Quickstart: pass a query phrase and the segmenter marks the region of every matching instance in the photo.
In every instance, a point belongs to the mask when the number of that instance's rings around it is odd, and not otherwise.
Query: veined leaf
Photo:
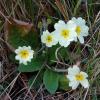
[[[17,20],[13,19],[9,19],[11,23],[7,22],[6,23],[6,27],[5,27],[7,31],[6,32],[6,40],[11,47],[15,49],[19,47],[17,46],[31,46],[31,47],[36,49],[36,48],[38,45],[38,36],[35,32],[33,26],[33,24],[31,24]]]
[[[46,89],[52,94],[54,94],[56,91],[58,87],[59,75],[58,73],[52,71],[47,69],[44,73],[43,79],[43,83],[44,83]]]

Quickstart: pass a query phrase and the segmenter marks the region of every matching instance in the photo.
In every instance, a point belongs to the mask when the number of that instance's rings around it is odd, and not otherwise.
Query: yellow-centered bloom
[[[79,26],[77,26],[75,30],[78,36],[80,35],[81,31],[81,27]]]
[[[62,37],[67,38],[69,37],[69,32],[70,34],[69,30],[62,30],[61,35]]]
[[[82,81],[84,78],[84,76],[80,73],[79,73],[75,75],[76,80],[78,81]]]
[[[48,43],[52,42],[53,36],[49,35],[48,35],[46,39],[46,40]]]
[[[34,51],[30,49],[32,48],[29,46],[28,47],[24,46],[22,47],[17,47],[19,48],[15,50],[16,55],[15,59],[20,61],[19,62],[19,63],[23,63],[23,64],[27,65],[27,62],[30,62],[33,57]]]
[[[66,47],[70,44],[70,42],[74,40],[74,39],[77,35],[75,31],[76,25],[75,23],[71,21],[71,20],[66,23],[64,21],[60,20],[61,21],[57,21],[59,22],[54,25],[56,36],[58,39],[60,45]]]
[[[29,56],[29,52],[26,50],[21,51],[19,54],[21,57],[21,58],[25,59]]]
[[[82,71],[80,71],[79,67],[75,65],[72,67],[68,68],[68,73],[67,77],[69,80],[69,86],[73,88],[71,89],[76,89],[80,83],[84,88],[89,88],[89,83],[87,79],[88,76],[87,73],[86,73]]]
[[[77,37],[75,39],[76,42],[78,37],[78,40],[79,38],[80,43],[84,43],[84,37],[87,36],[88,36],[89,27],[87,26],[85,20],[80,17],[78,18],[73,17],[71,20],[76,24],[76,29],[75,30],[77,34]]]
[[[47,29],[46,31],[44,31],[41,37],[41,39],[42,43],[43,43],[48,47],[52,47],[52,46],[57,44],[58,42],[58,40],[55,35],[55,32],[50,33],[50,31],[49,33]]]

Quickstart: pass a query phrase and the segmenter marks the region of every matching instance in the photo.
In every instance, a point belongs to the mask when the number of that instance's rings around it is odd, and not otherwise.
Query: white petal
[[[55,32],[57,31],[55,31],[51,33],[53,37],[53,42],[52,40],[53,45],[56,45],[58,42],[59,38],[57,34]]]
[[[46,42],[45,36],[43,34],[41,37],[41,42],[44,43]]]
[[[19,55],[16,55],[15,58],[17,60],[21,59],[20,58]]]
[[[73,75],[73,71],[72,73],[73,69],[74,68],[70,67],[68,69],[68,75]]]
[[[33,58],[33,54],[30,54],[29,57],[31,60]]]
[[[24,65],[27,65],[27,62],[23,62]]]
[[[69,40],[72,41],[76,38],[77,38],[77,33],[76,33],[74,29],[74,31],[70,30],[70,35]]]
[[[48,44],[47,42],[46,45],[48,47],[52,47],[52,44],[50,43]]]
[[[85,24],[85,20],[80,17],[77,18],[77,19],[80,23]]]
[[[42,34],[49,34],[49,31],[47,30],[42,32],[44,33]]]
[[[77,42],[77,37],[74,37],[74,41]]]
[[[58,23],[62,24],[66,24],[65,23],[63,20],[59,20]]]
[[[62,46],[67,47],[70,43],[70,41],[63,40],[59,40],[59,44]]]
[[[71,20],[75,22],[76,20],[75,16],[74,18],[73,16]]]
[[[89,27],[85,25],[82,26],[82,31],[81,35],[84,36],[88,36],[89,32],[88,34],[89,28]]]
[[[65,76],[70,80],[68,81],[75,81],[75,76],[71,75],[69,75]]]
[[[24,46],[23,45],[22,50],[27,50],[27,48],[28,47]]]
[[[64,24],[65,26],[65,22],[61,20],[59,20],[58,23],[55,23],[54,28],[59,30],[59,28],[61,28]]]
[[[15,53],[18,54],[22,48],[22,47],[19,46],[18,49],[15,50]]]
[[[69,84],[70,87],[72,87],[72,89],[76,89],[78,87],[79,83],[80,82],[74,81],[70,81]]]
[[[68,28],[72,30],[75,30],[76,29],[76,25],[74,21],[70,20],[69,20],[66,25],[67,27]]]
[[[71,68],[68,68],[68,75],[75,75],[79,73],[80,71],[79,67],[75,65],[74,64],[73,68],[69,67]]]
[[[89,83],[87,79],[84,79],[84,80],[80,82],[83,87],[85,88],[89,88]]]
[[[86,79],[88,76],[88,74],[82,71],[79,73],[82,74]]]
[[[80,72],[80,70],[78,66],[77,65],[73,65],[73,69],[77,71],[78,72]]]
[[[83,36],[79,36],[78,38],[81,44],[82,43],[83,45],[84,41],[84,37]]]
[[[67,25],[66,24],[62,24],[58,23],[59,24],[55,24],[55,30],[60,34],[61,31],[65,29],[67,29]]]
[[[64,45],[64,47],[68,47],[70,43],[71,42],[65,42]]]
[[[31,51],[31,47],[30,46],[27,47],[29,51],[30,49]]]

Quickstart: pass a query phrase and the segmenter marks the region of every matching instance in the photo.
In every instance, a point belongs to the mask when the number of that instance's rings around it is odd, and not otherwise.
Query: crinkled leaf
[[[5,27],[7,31],[6,32],[6,40],[11,47],[14,48],[18,48],[18,46],[30,46],[36,49],[36,48],[38,45],[38,36],[35,32],[32,24],[31,24],[17,20],[13,19],[9,19],[11,23],[7,22],[6,23],[6,27]]]
[[[46,89],[52,94],[54,94],[56,91],[58,87],[59,75],[58,73],[52,71],[47,69],[44,73],[43,79],[43,83],[44,83]]]

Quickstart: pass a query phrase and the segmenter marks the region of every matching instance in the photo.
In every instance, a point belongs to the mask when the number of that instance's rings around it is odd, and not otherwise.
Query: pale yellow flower
[[[76,19],[74,16],[71,20],[76,24],[76,29],[75,30],[77,34],[77,37],[75,39],[76,42],[78,37],[78,40],[79,38],[80,43],[84,43],[84,37],[87,36],[88,36],[89,27],[87,26],[85,20],[80,17]]]
[[[57,44],[58,42],[58,38],[57,40],[55,32],[50,33],[47,29],[45,32],[44,30],[42,37],[41,35],[41,39],[42,43],[43,43],[48,47],[52,47],[52,46]]]
[[[31,62],[31,60],[33,57],[34,51],[30,49],[32,48],[29,46],[28,47],[24,46],[22,47],[17,47],[19,48],[15,50],[16,55],[15,59],[20,61],[19,62],[19,63],[23,63],[23,64],[27,65],[27,62]]]
[[[74,39],[77,35],[75,31],[76,25],[75,23],[71,21],[71,20],[66,23],[64,21],[60,20],[61,21],[57,21],[59,22],[54,25],[56,36],[58,39],[60,45],[66,47],[70,44],[70,42],[74,40]]]
[[[89,88],[89,83],[87,79],[88,76],[87,73],[86,73],[82,71],[80,71],[79,67],[75,65],[72,67],[68,68],[68,73],[67,77],[69,80],[69,86],[73,88],[71,89],[76,89],[80,83],[84,88]]]

